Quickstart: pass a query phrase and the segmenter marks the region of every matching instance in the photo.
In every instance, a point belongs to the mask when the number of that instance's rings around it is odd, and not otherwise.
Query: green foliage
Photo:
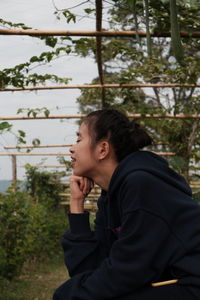
[[[102,57],[105,83],[186,83],[198,83],[200,73],[199,54],[199,40],[191,37],[180,39],[180,31],[192,32],[200,30],[200,13],[198,1],[184,0],[177,1],[165,0],[132,0],[115,0],[110,3],[110,7],[106,15],[111,30],[128,30],[143,31],[146,26],[146,32],[172,32],[172,39],[163,37],[151,38],[148,34],[146,39],[136,35],[131,38],[109,37],[102,38]],[[113,107],[129,113],[146,113],[150,114],[157,113],[164,115],[168,113],[173,114],[200,114],[199,100],[200,101],[199,89],[178,87],[170,89],[152,88],[154,89],[127,88],[105,90],[105,99],[102,100],[102,94],[100,89],[82,89],[81,95],[78,99],[81,112],[86,113],[90,111],[104,107]],[[77,54],[83,57],[91,56],[96,62],[96,38],[78,38],[73,39],[65,36],[56,38],[48,37],[38,37],[51,47],[51,51],[45,51],[39,55],[31,57],[28,62],[0,71],[0,87],[4,88],[8,85],[19,87],[46,83],[50,81],[61,83],[68,83],[70,78],[61,78],[51,74],[41,75],[37,73],[32,73],[32,69],[48,63],[62,55]],[[144,119],[140,121],[147,127],[157,141],[161,140],[169,143],[165,151],[174,151],[177,155],[175,164],[182,174],[188,177],[190,164],[194,158],[197,163],[200,140],[199,120],[186,120]],[[66,22],[76,22],[77,17],[72,11],[73,7],[69,9],[58,10],[54,13],[58,19],[65,18]],[[26,25],[20,23],[16,24],[0,19],[0,24],[12,28],[18,28],[27,29]],[[87,18],[95,13],[93,3],[89,3],[87,8],[84,4],[83,13]],[[40,111],[36,109],[27,110],[28,115],[36,116]],[[19,136],[19,142],[24,143],[24,136]],[[99,83],[99,79],[95,78],[91,83]],[[47,108],[44,112],[48,118],[49,112]],[[180,158],[185,162],[180,164]]]
[[[4,131],[10,131],[12,127],[12,125],[7,122],[1,122],[0,125],[0,133],[2,133]]]
[[[58,83],[63,83],[67,84],[68,83],[70,79],[68,78],[62,78],[52,74],[47,74],[43,75],[35,73],[31,74],[27,74],[29,73],[31,64],[40,61],[41,63],[41,59],[36,58],[36,56],[32,58],[32,60],[28,63],[26,63],[18,65],[12,68],[7,68],[1,71],[0,72],[0,88],[4,89],[7,85],[11,85],[15,87],[20,87],[22,88],[31,84],[31,85],[35,86],[37,84],[44,84],[50,80],[55,82]],[[43,59],[44,63],[50,62],[53,58],[53,55],[49,54],[50,53],[45,53],[45,57],[44,55],[42,59]]]
[[[20,130],[18,130],[17,141],[18,144],[26,144],[25,137],[26,137],[26,133],[24,131]]]
[[[65,229],[66,217],[63,209],[58,209],[53,211],[49,211],[44,205],[38,204],[33,204],[30,213],[29,218],[29,222],[26,227],[26,234],[25,236],[27,261],[41,261],[45,259],[45,257],[51,257],[56,256],[60,249],[60,239]]]
[[[17,110],[17,114],[18,114],[22,113],[27,112],[27,116],[30,117],[31,117],[31,116],[35,118],[39,113],[43,112],[45,116],[46,117],[48,118],[50,114],[50,112],[48,108],[44,107],[42,108],[36,108],[32,109],[26,108],[20,108]]]
[[[60,17],[64,17],[67,23],[70,23],[72,20],[75,24],[76,22],[76,15],[70,12],[70,10],[64,9],[66,10],[59,11],[55,11],[55,13],[54,13],[59,21],[62,18]]]
[[[10,30],[11,28],[18,29],[24,29],[22,30],[32,29],[32,28],[28,26],[23,23],[15,23],[1,19],[0,20],[0,25],[5,26],[6,26],[7,29],[9,26]],[[57,38],[50,36],[34,36],[32,37],[38,38],[45,41],[45,43],[47,46],[54,47],[57,43]]]
[[[23,23],[15,23],[8,21],[4,20],[0,18],[0,24],[7,27],[8,26],[11,28],[18,28],[26,30],[27,29],[31,29],[31,27],[29,27]]]
[[[50,210],[42,204],[36,204],[31,196],[24,192],[20,192],[14,193],[10,191],[5,195],[0,195],[0,224],[1,222],[0,231],[0,277],[4,277],[10,279],[17,275],[19,275],[25,262],[34,262],[43,260],[43,261],[50,257],[55,257],[58,253],[58,249],[60,249],[60,238],[66,227],[66,218],[63,209]]]
[[[32,141],[32,145],[36,147],[40,145],[40,140],[36,138]]]
[[[25,239],[25,235],[26,227],[28,223],[28,206],[31,204],[29,196],[19,192],[16,194],[10,193],[7,195],[0,195],[0,220],[1,224],[0,229],[0,276],[2,276],[10,279],[11,278],[19,273],[26,257],[25,248],[26,248]]]
[[[138,36],[131,38],[102,38],[102,60],[104,63],[104,81],[107,83],[159,83],[188,83],[197,84],[200,72],[199,57],[199,43],[197,39],[193,38],[181,38],[181,42],[177,40],[174,41],[174,37],[179,34],[179,30],[192,32],[200,29],[200,11],[198,6],[192,1],[183,0],[181,1],[145,1],[146,13],[144,7],[144,1],[114,0],[113,5],[109,11],[110,30],[143,30],[148,22],[149,31],[162,32],[170,32],[173,26],[173,48],[170,38],[151,38],[151,43],[145,38],[139,38]],[[191,88],[176,87],[172,89],[163,89],[159,88],[145,89],[136,88],[110,89],[105,89],[105,99],[102,100],[101,91],[96,89],[85,90],[81,89],[81,95],[78,99],[79,105],[81,112],[86,113],[96,109],[102,108],[106,102],[106,107],[113,107],[131,113],[166,114],[200,114],[200,103],[199,89]],[[193,160],[198,161],[198,156],[200,140],[200,124],[198,120],[193,119],[148,119],[142,118],[140,122],[148,128],[155,140],[168,143],[164,151],[176,152],[176,156],[171,161],[175,168],[188,179],[190,166],[193,162]],[[92,43],[82,42],[80,49],[77,49],[79,54],[84,56],[89,55],[95,59],[95,47]],[[94,78],[91,83],[99,83],[98,79]],[[170,19],[170,15],[173,20],[173,25]],[[180,52],[184,48],[184,54]],[[172,6],[176,4],[177,7]]]
[[[59,195],[59,193],[63,192],[64,190],[64,186],[59,184],[60,180],[60,178],[64,176],[66,172],[53,172],[53,173],[45,171],[38,171],[38,169],[27,166],[26,171],[26,188],[28,193],[33,197],[35,202],[43,204],[50,209],[53,209],[57,207],[61,199]]]
[[[66,167],[66,171],[71,171],[72,170],[71,165],[71,161],[65,159],[64,156],[58,156],[57,159],[59,163],[65,165]]]
[[[178,20],[177,11],[177,5],[176,0],[170,0],[170,15],[171,31],[171,35],[172,47],[174,55],[181,65],[183,58],[183,49],[182,47],[180,33]]]

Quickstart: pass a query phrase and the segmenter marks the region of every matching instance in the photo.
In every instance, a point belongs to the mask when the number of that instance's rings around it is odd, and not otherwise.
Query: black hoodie
[[[196,298],[200,298],[200,206],[191,198],[191,189],[183,178],[171,169],[170,169],[166,160],[153,153],[145,151],[138,151],[126,157],[118,166],[112,176],[108,192],[103,192],[98,202],[98,211],[96,217],[94,233],[89,227],[89,213],[79,214],[69,214],[70,231],[66,232],[63,238],[63,247],[65,255],[65,261],[71,278],[56,290],[54,299],[65,300],[79,299],[86,300],[127,299],[125,294],[132,294],[134,300],[134,291],[149,286],[153,282],[177,278],[181,286],[196,286],[199,294]]]

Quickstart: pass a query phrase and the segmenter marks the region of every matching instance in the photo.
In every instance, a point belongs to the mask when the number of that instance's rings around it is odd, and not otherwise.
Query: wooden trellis
[[[58,152],[54,153],[22,153],[18,152],[20,153],[0,153],[0,156],[10,156],[12,159],[12,179],[14,188],[16,189],[17,175],[17,159],[16,161],[17,156],[69,156],[67,157],[71,156],[71,153],[62,153]],[[46,168],[58,168],[58,167],[62,168],[66,168],[67,167],[63,164],[57,165],[45,165],[38,164],[34,165],[30,165],[31,167]],[[161,156],[165,156],[167,157],[176,155],[176,153],[172,152],[157,152],[153,151],[157,154]],[[57,147],[58,145],[54,144],[56,145],[43,145],[43,149],[45,147]],[[18,147],[11,147],[12,149]],[[62,146],[63,148],[63,144],[58,146]],[[9,147],[4,147],[7,148],[11,148]],[[26,165],[22,166],[25,167],[25,166]]]
[[[158,84],[150,83],[140,83],[118,84],[106,84],[104,78],[102,56],[102,37],[129,37],[134,38],[138,36],[147,38],[147,33],[143,31],[108,31],[102,30],[102,0],[96,0],[96,31],[70,31],[62,30],[58,31],[28,30],[22,30],[0,29],[0,35],[18,35],[41,36],[87,36],[96,37],[96,57],[99,79],[100,84],[80,85],[50,86],[43,86],[19,88],[1,88],[0,92],[19,91],[26,91],[60,89],[80,89],[101,88],[101,93],[102,105],[104,108],[106,102],[105,95],[105,89],[108,88],[173,88],[177,87],[192,88],[199,88],[200,84],[162,83]],[[13,181],[15,187],[16,186],[17,176],[16,156],[69,156],[71,153],[1,153],[0,156],[12,156]],[[200,114],[183,115],[177,114],[178,115],[166,114],[130,114],[129,118],[160,118],[183,119],[200,119]],[[43,116],[29,117],[0,117],[0,120],[21,120],[54,119],[80,119],[86,115],[77,115],[50,116],[48,117]],[[184,38],[200,38],[200,32],[181,32],[180,35]],[[168,32],[151,32],[150,37],[170,37],[172,33]],[[38,145],[37,148],[71,146],[71,144],[63,144],[61,145]],[[36,146],[23,146],[19,147],[5,147],[5,149],[26,148],[36,148]],[[175,155],[175,153],[157,153],[161,155]],[[41,167],[50,167],[50,165],[47,166],[41,165]]]
[[[42,119],[46,120],[51,119],[81,119],[85,117],[87,115],[83,114],[78,114],[76,115],[49,115],[48,117],[44,116],[40,116],[32,117],[25,116],[19,117],[20,116],[15,117],[11,116],[0,117],[0,120],[35,120]],[[135,119],[142,118],[159,118],[180,119],[200,119],[200,114],[193,114],[189,115],[179,114],[174,115],[172,114],[143,114],[137,113],[139,114],[129,114],[128,117],[131,118],[137,118]]]
[[[74,85],[54,86],[37,86],[33,87],[13,88],[0,88],[0,92],[10,92],[25,91],[46,90],[53,90],[59,89],[57,90],[64,89],[84,89],[99,88],[103,89],[104,88],[173,88],[177,87],[190,88],[200,88],[200,84],[190,84],[184,83],[186,84],[174,83],[162,83],[158,84],[148,83],[136,83],[116,84],[109,84],[106,83],[102,84],[98,84],[78,85]]]
[[[29,149],[40,148],[52,148],[53,146],[53,148],[57,147],[55,148],[60,147],[70,147],[74,144],[69,144],[70,143],[66,144],[56,144],[42,145],[38,145],[32,146],[34,145],[18,146],[4,146],[4,149],[8,150],[11,149],[24,149],[31,148]]]
[[[145,37],[146,38],[147,33],[143,31],[113,31],[109,30],[109,31],[105,30],[97,31],[81,31],[59,30],[41,30],[25,29],[27,30],[19,29],[20,30],[14,29],[0,29],[0,35],[18,35],[39,36],[89,36],[91,37],[96,36],[105,37],[134,37],[137,35],[141,37]],[[198,31],[196,32],[180,32],[181,37],[186,38],[199,38],[200,36],[200,32]],[[159,32],[153,31],[155,32],[150,32],[150,36],[153,37],[171,37],[171,33],[169,32]],[[101,0],[97,0],[97,2],[102,2]]]

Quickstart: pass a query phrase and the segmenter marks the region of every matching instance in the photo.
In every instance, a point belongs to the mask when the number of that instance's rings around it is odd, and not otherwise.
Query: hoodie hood
[[[191,196],[191,190],[185,179],[169,167],[168,162],[163,158],[152,152],[146,151],[139,151],[132,153],[127,156],[123,159],[115,170],[112,176],[108,192],[110,197],[120,185],[121,183],[128,174],[138,170],[147,172],[157,177],[188,195]]]

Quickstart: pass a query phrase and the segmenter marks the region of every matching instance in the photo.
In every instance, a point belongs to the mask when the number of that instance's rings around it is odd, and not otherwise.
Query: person
[[[57,288],[53,296],[53,300],[104,300],[108,299],[129,300],[191,300],[200,299],[200,207],[192,197],[190,188],[184,179],[168,166],[167,161],[154,153],[142,149],[151,144],[152,140],[145,130],[138,125],[134,121],[130,121],[126,115],[114,109],[103,109],[87,114],[80,127],[76,144],[70,148],[72,161],[73,173],[70,184],[71,188],[70,210],[69,217],[70,230],[65,233],[62,240],[65,262],[70,275],[70,279]],[[84,201],[94,183],[103,189],[98,202],[98,209],[96,215],[94,231],[90,229],[88,212],[84,210]],[[155,282],[161,282],[160,286],[156,286]]]

